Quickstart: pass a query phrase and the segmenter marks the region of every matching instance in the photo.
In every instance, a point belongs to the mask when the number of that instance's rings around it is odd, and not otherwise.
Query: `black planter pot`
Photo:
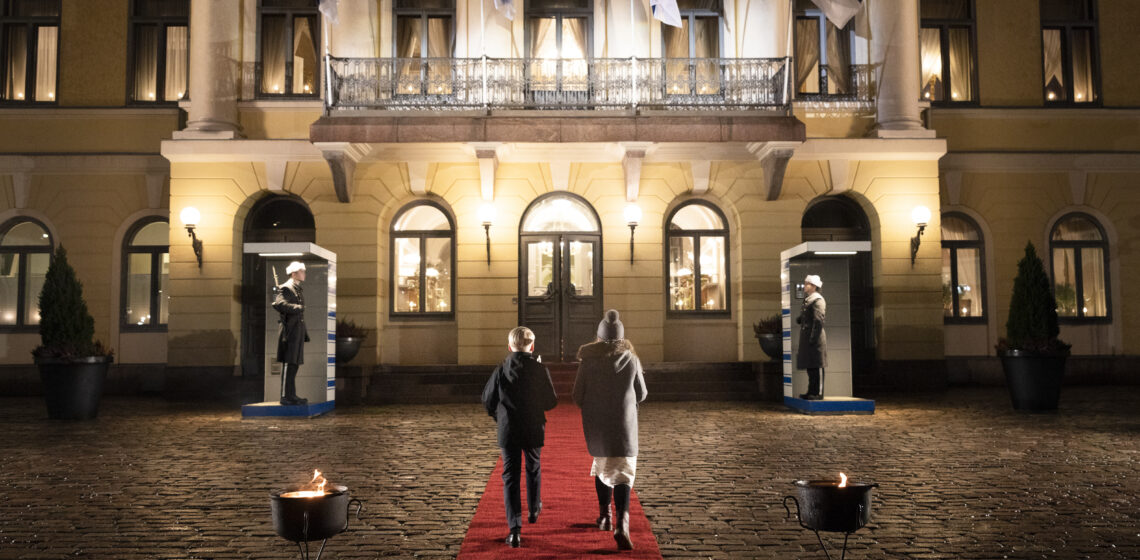
[[[337,363],[345,364],[355,357],[358,353],[363,339],[356,337],[337,337],[335,349]]]
[[[39,370],[49,417],[53,419],[74,420],[88,420],[96,417],[108,368],[112,360],[111,356],[93,356],[78,361],[46,359],[37,359],[36,363]]]
[[[780,360],[782,353],[782,336],[777,334],[761,334],[756,336],[762,349],[771,360]]]
[[[1014,409],[1026,411],[1050,411],[1057,410],[1065,365],[1067,356],[1058,356],[1044,355],[1016,350],[1010,350],[1001,354],[1001,360]]]

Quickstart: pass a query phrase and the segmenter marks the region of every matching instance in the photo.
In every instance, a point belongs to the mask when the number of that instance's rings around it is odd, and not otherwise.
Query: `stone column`
[[[877,95],[876,134],[882,138],[925,138],[934,137],[934,131],[925,129],[919,115],[920,81],[920,61],[918,0],[876,0],[870,7],[871,41],[871,61],[877,73]]]
[[[237,106],[240,88],[241,42],[241,3],[230,0],[193,0],[191,5],[189,81],[190,109],[186,129],[174,133],[174,139],[228,139],[241,137]]]

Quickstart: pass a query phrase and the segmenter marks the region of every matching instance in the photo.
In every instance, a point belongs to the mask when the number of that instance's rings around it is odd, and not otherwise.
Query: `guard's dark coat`
[[[304,303],[303,290],[300,284],[295,284],[291,278],[278,288],[278,293],[272,305],[275,310],[281,314],[281,328],[278,341],[277,356],[277,361],[282,363],[297,364],[303,364],[304,344],[309,339],[304,320]]]
[[[573,391],[574,402],[580,406],[585,438],[590,455],[596,457],[633,457],[638,455],[638,403],[644,401],[647,395],[641,363],[630,345],[625,340],[614,343],[600,341],[584,345],[577,351],[580,363]]]
[[[503,448],[534,448],[544,446],[545,411],[553,409],[558,403],[549,372],[530,352],[511,352],[493,372],[483,391],[482,401],[488,414],[497,420],[499,446]]]
[[[826,303],[821,294],[818,298],[805,298],[800,315],[797,321],[800,325],[800,333],[796,357],[796,369],[827,368],[826,335],[824,328],[826,309]]]

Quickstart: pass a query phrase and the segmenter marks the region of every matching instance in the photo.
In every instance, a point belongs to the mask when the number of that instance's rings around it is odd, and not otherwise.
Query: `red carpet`
[[[458,556],[459,560],[477,560],[507,558],[549,559],[562,558],[578,558],[593,554],[621,555],[626,558],[660,559],[661,555],[647,519],[636,496],[636,487],[631,499],[630,530],[635,550],[619,552],[611,532],[598,530],[593,523],[599,514],[593,479],[589,475],[592,460],[585,446],[579,409],[571,403],[561,403],[547,414],[546,438],[542,456],[542,492],[543,510],[536,524],[527,523],[525,473],[521,484],[523,513],[522,547],[511,549],[504,541],[509,530],[506,524],[501,475],[503,461],[498,461],[472,520]],[[494,424],[488,417],[488,430],[494,430]]]

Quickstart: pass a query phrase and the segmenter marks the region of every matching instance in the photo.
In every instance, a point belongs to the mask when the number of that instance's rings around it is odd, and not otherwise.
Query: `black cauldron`
[[[358,499],[349,497],[346,486],[330,485],[324,496],[308,497],[282,497],[285,493],[303,490],[308,487],[300,486],[270,492],[272,518],[275,532],[281,537],[294,543],[325,540],[348,529],[348,509],[355,502],[358,506],[357,514],[358,518],[362,507],[362,502]]]
[[[871,505],[871,490],[879,484],[857,483],[848,482],[845,487],[840,487],[837,481],[812,480],[814,481],[799,480],[794,483],[799,497],[789,496],[784,498],[784,506],[790,517],[791,513],[787,503],[789,499],[796,503],[798,520],[802,527],[815,531],[825,531],[851,533],[866,525],[870,521]]]

